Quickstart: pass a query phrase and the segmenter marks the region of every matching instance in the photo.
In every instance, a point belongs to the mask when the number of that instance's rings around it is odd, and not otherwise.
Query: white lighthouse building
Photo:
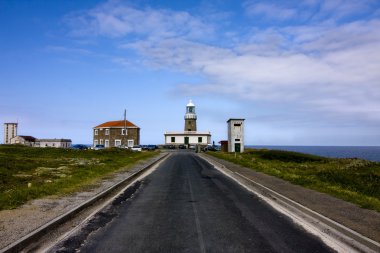
[[[165,144],[168,145],[182,145],[180,144],[187,145],[198,145],[205,146],[211,143],[211,133],[208,131],[197,131],[197,116],[195,112],[195,106],[191,99],[186,107],[186,112],[184,117],[185,121],[184,132],[164,132],[165,140]]]

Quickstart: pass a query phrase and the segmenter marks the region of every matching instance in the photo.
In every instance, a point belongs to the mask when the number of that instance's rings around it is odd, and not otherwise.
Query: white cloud
[[[306,21],[319,22],[329,20],[337,21],[340,20],[372,11],[371,8],[372,4],[376,4],[376,0],[364,0],[360,1],[344,0],[314,0],[292,1],[271,1],[269,4],[268,1],[259,1],[249,0],[242,3],[247,15],[254,17],[263,17],[267,20],[278,21],[296,20],[301,21]]]
[[[251,16],[263,16],[269,19],[281,20],[285,20],[293,18],[297,16],[297,11],[296,9],[277,6],[273,4],[267,3],[258,3],[255,1],[248,1],[244,3],[244,6],[247,14]]]
[[[205,23],[199,18],[193,16],[186,12],[179,12],[168,10],[158,10],[149,8],[141,9],[132,7],[122,2],[116,1],[110,1],[91,10],[77,13],[72,13],[65,17],[65,21],[72,29],[71,34],[77,36],[91,36],[95,35],[118,38],[130,35],[147,37],[160,39],[160,38],[183,37],[195,39],[213,33],[213,27]]]
[[[137,50],[147,61],[156,66],[179,69],[183,71],[202,74],[210,81],[206,84],[200,85],[190,85],[182,84],[179,88],[187,93],[194,94],[214,93],[225,94],[246,100],[271,102],[280,106],[285,103],[310,111],[327,113],[333,115],[340,115],[357,120],[361,119],[380,122],[380,56],[380,40],[377,30],[378,21],[369,21],[322,29],[315,27],[319,30],[318,40],[302,39],[304,27],[292,35],[298,43],[290,47],[288,51],[274,47],[271,54],[264,54],[260,51],[255,51],[255,47],[261,44],[240,45],[235,48],[222,48],[181,40],[164,40],[157,44],[149,41],[139,42],[124,46]],[[292,28],[286,28],[281,31],[285,35]],[[253,50],[240,50],[249,46],[253,46]]]
[[[361,12],[356,10],[359,6],[348,1],[303,1],[302,6],[320,6],[320,10],[313,15],[313,22],[300,25],[245,29],[251,32],[235,40],[241,31],[223,31],[232,34],[230,41],[212,45],[204,43],[215,30],[218,24],[208,23],[186,12],[178,12],[169,10],[139,9],[113,2],[107,3],[87,12],[68,17],[72,26],[75,22],[75,34],[89,34],[122,39],[118,40],[118,49],[131,50],[139,55],[138,62],[154,68],[162,68],[200,75],[206,80],[204,84],[180,84],[177,90],[190,94],[200,94],[209,93],[227,95],[240,101],[243,100],[275,104],[280,111],[285,103],[294,110],[355,120],[364,120],[380,123],[380,31],[380,20],[374,19],[347,22],[339,25],[333,19],[333,15],[337,19]],[[298,15],[293,7],[280,7],[269,4],[246,2],[246,8],[252,14],[272,15],[279,19],[291,19]],[[113,61],[129,66],[131,59],[127,61],[121,57]],[[329,17],[325,22],[314,22],[321,17]],[[125,39],[132,35],[137,35],[130,39]]]

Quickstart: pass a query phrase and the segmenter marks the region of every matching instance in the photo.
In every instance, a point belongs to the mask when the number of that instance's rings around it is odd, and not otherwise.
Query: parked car
[[[182,144],[181,144],[177,147],[180,149],[186,149],[186,146]]]
[[[139,145],[135,145],[132,147],[131,148],[132,151],[136,151],[141,152],[142,151],[142,147]]]
[[[147,145],[147,150],[148,150],[152,151],[157,149],[158,147],[155,145]]]
[[[85,150],[89,148],[87,145],[81,144],[76,144],[74,145],[73,145],[69,148],[74,149],[81,150]]]
[[[195,145],[189,145],[189,149],[191,149],[195,150]]]
[[[105,149],[105,146],[100,144],[96,144],[98,145],[95,145],[94,150],[100,150]]]
[[[215,145],[209,145],[205,147],[204,147],[203,151],[216,151],[221,150]]]
[[[163,148],[166,149],[174,149],[177,148],[173,145],[164,145]]]

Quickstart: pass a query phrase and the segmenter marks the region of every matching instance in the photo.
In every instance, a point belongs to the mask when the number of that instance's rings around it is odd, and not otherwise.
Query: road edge
[[[0,253],[12,253],[21,251],[33,242],[45,235],[51,230],[61,225],[71,219],[77,214],[83,210],[87,208],[96,202],[110,195],[117,190],[126,186],[132,181],[138,177],[144,172],[150,168],[170,155],[170,153],[163,153],[157,157],[154,161],[132,174],[128,177],[110,187],[94,196],[71,210],[55,218],[49,222],[24,236],[13,243],[0,250]]]
[[[327,217],[322,215],[267,187],[252,179],[231,170],[224,165],[219,163],[211,156],[204,154],[199,154],[199,156],[215,168],[231,178],[238,183],[264,200],[273,207],[286,215],[309,231],[322,239],[325,243],[330,244],[334,241],[334,243],[339,245],[333,249],[340,251],[346,252],[347,250],[357,252],[380,252],[380,244],[377,242],[341,224],[334,221]]]

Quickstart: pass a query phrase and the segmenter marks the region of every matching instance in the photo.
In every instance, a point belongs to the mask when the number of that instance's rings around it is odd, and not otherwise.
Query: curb
[[[284,207],[289,209],[289,207],[309,216],[326,225],[329,229],[329,231],[323,231],[329,236],[333,237],[347,245],[353,249],[364,252],[380,252],[380,243],[373,240],[364,236],[357,232],[333,220],[318,213],[307,207],[302,205],[291,199],[249,178],[237,172],[232,171],[227,167],[225,165],[221,164],[208,155],[203,155],[203,154],[199,156],[216,168],[217,167],[221,170],[228,170],[228,174],[235,180],[239,182],[238,178],[242,179],[250,184],[248,187],[250,188],[254,187],[260,190],[260,193],[257,192],[257,190],[251,190],[258,194],[263,194],[268,197],[277,202],[282,202]],[[336,232],[341,233],[341,235],[337,235]]]
[[[78,213],[103,198],[109,195],[116,190],[128,184],[148,169],[170,155],[168,152],[160,157],[131,175],[127,178],[119,182],[89,199],[73,209],[57,217],[46,224],[40,227],[28,234],[11,244],[0,250],[0,253],[13,253],[19,252],[27,246],[34,242],[41,237],[49,233],[49,231],[68,221]]]

